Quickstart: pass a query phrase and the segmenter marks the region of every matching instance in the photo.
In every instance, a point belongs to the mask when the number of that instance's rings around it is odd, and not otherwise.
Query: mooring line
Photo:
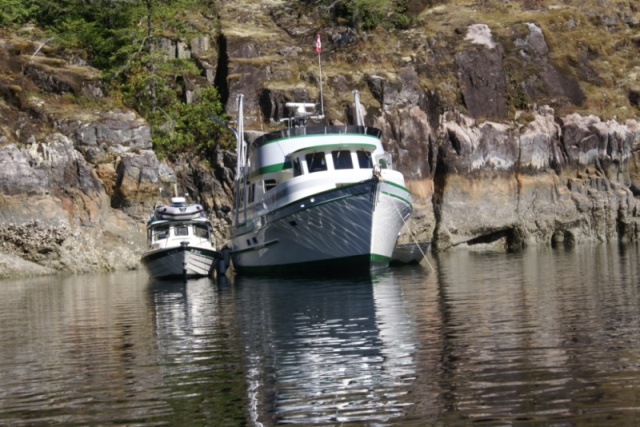
[[[423,257],[423,258],[427,263],[433,272],[435,273],[435,269],[434,268],[429,261],[425,253],[422,249],[415,236],[410,228],[411,227],[407,227],[408,231],[414,242],[418,248]],[[407,225],[407,221],[404,219],[392,197],[393,204],[396,211],[398,215],[399,215],[403,222],[403,227]],[[430,241],[429,244],[431,244]]]

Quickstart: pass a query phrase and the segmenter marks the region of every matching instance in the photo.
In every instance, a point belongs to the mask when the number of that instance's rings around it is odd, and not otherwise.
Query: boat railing
[[[274,140],[299,136],[315,135],[342,134],[356,134],[372,136],[378,138],[381,136],[381,130],[373,127],[350,125],[313,125],[315,126],[293,127],[265,134],[259,137],[252,143],[256,148]]]

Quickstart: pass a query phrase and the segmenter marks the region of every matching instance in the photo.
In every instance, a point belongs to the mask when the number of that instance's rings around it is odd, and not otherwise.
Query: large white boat
[[[153,215],[147,224],[148,251],[143,254],[141,261],[151,276],[158,278],[163,278],[180,276],[185,277],[207,276],[212,274],[216,261],[220,258],[211,241],[212,227],[202,206],[198,204],[187,204],[185,197],[173,197],[170,204],[157,206],[154,210]]]
[[[231,257],[235,272],[265,274],[291,272],[302,273],[313,271],[338,274],[349,271],[365,271],[389,265],[399,232],[412,211],[412,198],[401,173],[393,169],[390,154],[384,151],[380,138],[381,130],[364,126],[361,119],[358,92],[354,91],[356,125],[332,125],[318,124],[323,117],[316,113],[314,103],[286,103],[291,112],[287,128],[260,136],[246,147],[242,119],[242,95],[238,95],[238,167],[236,175],[235,215],[231,233]]]

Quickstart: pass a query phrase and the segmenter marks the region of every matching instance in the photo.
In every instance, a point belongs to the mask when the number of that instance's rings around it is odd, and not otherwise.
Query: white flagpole
[[[318,54],[319,69],[320,81],[320,93],[321,113],[321,118],[324,118],[323,96],[323,85],[322,78],[321,57],[321,43],[320,34],[317,35],[316,44],[316,50]]]

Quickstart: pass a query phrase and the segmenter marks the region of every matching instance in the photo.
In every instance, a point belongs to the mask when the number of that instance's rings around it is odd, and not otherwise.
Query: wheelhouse
[[[201,244],[204,242],[211,242],[212,233],[211,226],[208,222],[184,221],[185,222],[165,221],[158,221],[150,224],[147,228],[147,242],[150,247],[154,249],[166,247],[184,241],[196,241]]]

